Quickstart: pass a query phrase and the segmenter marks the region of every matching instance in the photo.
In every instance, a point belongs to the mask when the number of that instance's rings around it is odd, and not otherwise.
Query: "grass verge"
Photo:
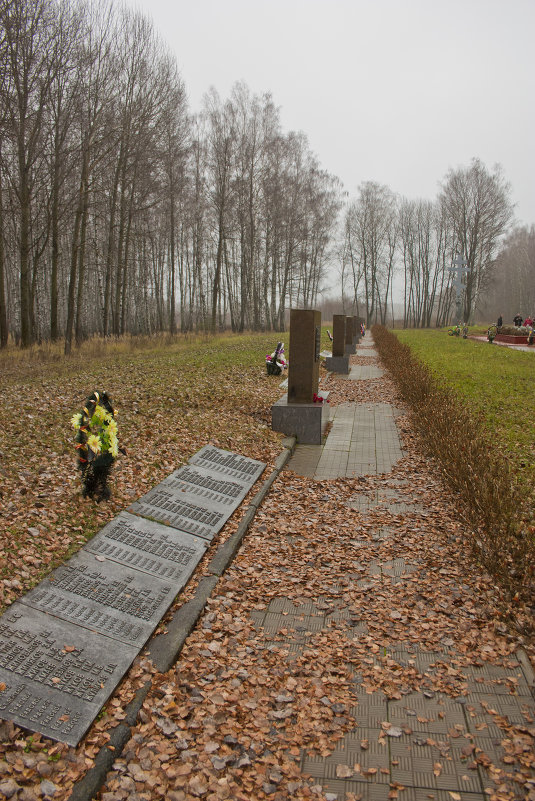
[[[495,390],[481,392],[481,387],[486,385],[482,376],[475,377],[476,366],[481,367],[484,375],[496,373],[494,350],[490,363],[473,351],[480,343],[454,342],[455,349],[467,346],[464,360],[451,352],[452,341],[443,335],[439,341],[432,335],[433,347],[423,338],[414,349],[381,326],[374,326],[373,335],[381,358],[390,371],[411,411],[415,425],[431,455],[435,457],[447,482],[463,498],[469,521],[476,531],[471,544],[486,568],[512,596],[530,602],[533,598],[535,544],[533,519],[530,501],[533,486],[514,467],[515,453],[504,456],[503,440],[509,428],[502,413],[500,420],[500,436],[492,426],[493,414],[484,415],[483,402]],[[466,366],[472,364],[472,383],[466,381]],[[472,402],[474,384],[479,386],[478,402]],[[445,355],[433,359],[430,354],[441,350]]]

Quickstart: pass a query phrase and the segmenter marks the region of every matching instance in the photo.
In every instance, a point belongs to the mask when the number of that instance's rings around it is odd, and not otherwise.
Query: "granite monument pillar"
[[[345,348],[345,355],[349,356],[356,353],[356,347],[353,340],[354,334],[354,319],[351,315],[346,318],[346,325]]]
[[[346,318],[344,314],[333,315],[333,333],[332,356],[326,359],[326,365],[327,369],[333,372],[344,374],[349,374],[349,359],[345,354]]]
[[[290,335],[289,358],[288,393],[272,406],[272,427],[274,431],[297,436],[298,442],[310,444],[321,444],[323,433],[329,419],[329,408],[327,404],[328,393],[318,392],[319,376],[321,328],[321,312],[314,310],[292,309],[290,313]]]

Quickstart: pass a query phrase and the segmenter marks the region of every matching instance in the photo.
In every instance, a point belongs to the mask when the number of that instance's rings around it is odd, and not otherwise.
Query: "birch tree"
[[[464,319],[469,320],[478,302],[481,293],[487,287],[492,263],[502,238],[507,230],[513,214],[513,206],[510,199],[511,187],[505,180],[500,166],[496,166],[492,174],[479,159],[473,159],[469,167],[449,170],[442,185],[439,199],[452,232],[454,249],[465,257],[468,270],[464,298]]]

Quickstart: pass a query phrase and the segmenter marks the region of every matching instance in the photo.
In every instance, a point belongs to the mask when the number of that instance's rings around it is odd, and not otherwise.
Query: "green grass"
[[[529,483],[532,487],[535,476],[535,353],[518,351],[488,343],[450,337],[442,330],[405,330],[394,332],[400,341],[408,345],[416,356],[430,368],[435,376],[481,415],[490,438],[503,452],[503,456],[513,465],[522,483]]]

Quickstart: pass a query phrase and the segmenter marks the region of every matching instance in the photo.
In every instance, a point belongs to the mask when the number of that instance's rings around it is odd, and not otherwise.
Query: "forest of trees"
[[[508,235],[503,242],[493,267],[492,278],[489,288],[482,299],[481,310],[487,319],[495,319],[501,314],[505,323],[512,325],[514,316],[518,314],[525,318],[529,315],[535,317],[535,226],[516,226]]]
[[[470,321],[492,287],[503,260],[497,259],[503,236],[508,229],[513,213],[509,187],[498,168],[491,174],[477,158],[468,167],[451,170],[447,173],[436,201],[397,198],[387,186],[368,181],[360,187],[358,197],[350,203],[345,213],[343,246],[340,257],[344,292],[358,310],[366,315],[369,322],[392,320],[394,271],[401,272],[403,292],[403,325],[407,327],[428,327],[433,324],[440,326],[449,323],[456,311],[456,294],[453,284],[452,268],[457,254],[464,255],[468,271],[464,283],[461,314],[464,321]]]
[[[0,0],[0,348],[12,341],[25,347],[39,341],[64,339],[66,353],[89,336],[201,330],[283,330],[289,307],[316,307],[328,279],[332,286],[339,271],[344,311],[364,315],[369,323],[386,320],[393,303],[394,276],[403,281],[404,324],[411,327],[446,323],[454,311],[451,268],[457,252],[465,255],[469,269],[463,311],[467,321],[497,285],[491,283],[497,269],[517,269],[512,263],[521,253],[519,279],[502,285],[513,305],[526,295],[524,274],[533,276],[533,230],[516,230],[497,255],[512,218],[511,192],[498,167],[492,173],[478,160],[446,174],[436,201],[400,199],[388,187],[371,181],[361,184],[357,198],[345,202],[340,181],[321,168],[303,133],[284,132],[279,113],[270,95],[253,95],[245,84],[236,84],[227,100],[210,89],[198,114],[189,113],[186,90],[173,57],[143,15],[115,6],[108,0]]]
[[[214,90],[207,94],[200,115],[188,114],[186,91],[173,58],[143,16],[105,2],[85,4],[59,0],[0,0],[0,344],[5,347],[9,334],[24,347],[43,339],[65,337],[65,351],[91,334],[146,333],[232,326],[233,330],[283,327],[288,306],[316,304],[329,244],[340,211],[340,182],[321,168],[302,133],[283,133],[278,111],[269,95],[253,96],[245,85],[238,84],[224,102]]]

